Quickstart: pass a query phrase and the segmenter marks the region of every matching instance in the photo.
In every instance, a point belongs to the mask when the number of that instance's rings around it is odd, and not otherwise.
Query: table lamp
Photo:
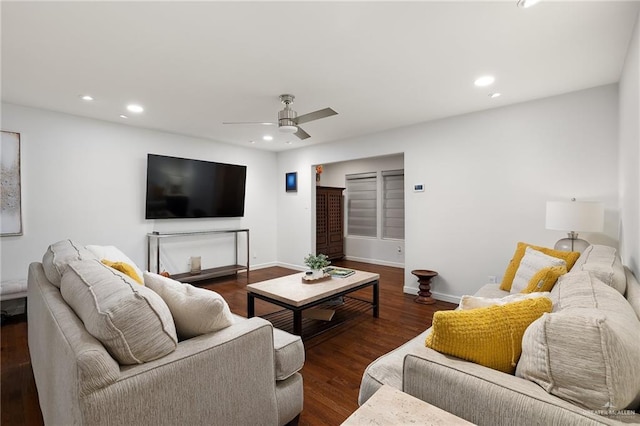
[[[546,207],[546,228],[552,230],[560,230],[568,232],[568,237],[560,240],[554,246],[555,250],[583,252],[589,245],[588,242],[578,238],[578,231],[583,232],[602,232],[604,224],[604,208],[602,203],[598,202],[579,202],[574,199],[571,201],[548,201]]]

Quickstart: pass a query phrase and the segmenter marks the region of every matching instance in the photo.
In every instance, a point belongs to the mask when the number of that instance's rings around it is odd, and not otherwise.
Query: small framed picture
[[[286,173],[285,182],[285,186],[286,192],[297,192],[297,172],[288,172],[290,173]]]

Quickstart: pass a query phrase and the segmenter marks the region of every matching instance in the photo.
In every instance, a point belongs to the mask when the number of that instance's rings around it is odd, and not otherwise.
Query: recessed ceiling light
[[[518,0],[517,2],[517,6],[521,8],[528,8],[536,4],[541,0]]]
[[[474,82],[475,86],[482,87],[490,85],[494,83],[495,79],[493,76],[487,75],[488,76],[484,76],[477,78]]]
[[[88,95],[81,95],[80,98],[85,101],[92,101],[95,99],[92,96]]]
[[[497,93],[493,93],[489,94],[489,97],[492,98],[496,98],[501,96],[501,93],[495,92]]]
[[[264,137],[263,135],[263,140],[268,141],[274,140],[273,139],[273,137],[269,135],[265,135]]]
[[[119,117],[124,119],[128,119],[128,116],[124,115],[125,114],[120,114]]]
[[[286,141],[286,144],[290,145],[294,142],[291,141]]]
[[[255,140],[250,140],[249,143],[251,144],[255,144],[256,143]]]
[[[135,104],[130,104],[128,105],[127,106],[127,110],[134,113],[140,113],[144,111],[144,109],[142,106]]]

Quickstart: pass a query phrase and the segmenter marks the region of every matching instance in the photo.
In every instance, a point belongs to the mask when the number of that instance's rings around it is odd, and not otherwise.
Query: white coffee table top
[[[383,385],[378,391],[341,424],[344,426],[387,425],[407,425],[411,424],[433,426],[473,425],[473,424],[452,414],[387,385]]]
[[[300,273],[248,285],[247,286],[247,291],[257,294],[297,307],[303,306],[307,304],[332,295],[379,279],[379,274],[361,271],[356,271],[356,273],[346,278],[337,278],[333,277],[328,280],[315,283],[302,283],[302,277],[306,274]]]

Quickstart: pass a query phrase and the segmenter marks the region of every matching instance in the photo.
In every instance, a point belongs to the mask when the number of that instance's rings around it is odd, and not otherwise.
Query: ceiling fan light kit
[[[539,2],[541,0],[518,0],[517,2],[517,6],[521,8],[528,8],[533,6]]]
[[[279,130],[284,133],[295,133],[298,129],[296,123],[297,115],[296,111],[295,111],[290,108],[290,104],[292,103],[295,98],[293,95],[285,94],[280,95],[280,101],[285,105],[284,109],[278,112],[278,122]]]
[[[298,128],[297,126],[293,125],[282,125],[280,126],[279,127],[279,131],[283,133],[293,133],[297,132]]]
[[[284,109],[278,112],[278,120],[277,122],[279,131],[283,133],[292,133],[302,140],[311,137],[308,133],[298,126],[299,124],[308,122],[335,115],[337,115],[337,112],[330,108],[319,110],[300,116],[290,106],[293,102],[296,96],[289,94],[283,94],[279,96],[280,101],[285,105]],[[271,123],[257,122],[223,122],[223,124],[269,124]]]

